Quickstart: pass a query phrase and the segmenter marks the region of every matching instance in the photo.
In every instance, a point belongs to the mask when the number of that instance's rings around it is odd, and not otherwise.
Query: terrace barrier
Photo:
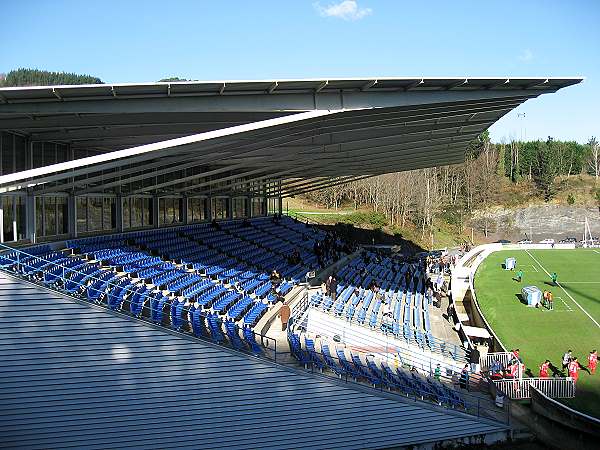
[[[123,314],[155,325],[159,325],[170,332],[181,334],[213,343],[239,351],[275,361],[282,352],[277,350],[277,341],[248,327],[242,327],[236,324],[229,325],[221,317],[209,317],[209,311],[200,311],[196,320],[191,319],[191,314],[183,313],[180,318],[182,322],[175,328],[169,325],[170,315],[168,306],[152,307],[152,302],[149,298],[145,301],[140,314],[134,314],[120,308],[116,310],[109,307],[107,303],[103,303],[109,291],[117,287],[127,276],[120,277],[117,282],[110,282],[30,253],[0,243],[0,271],[46,289],[65,295],[83,303],[91,303],[104,308],[116,314]],[[96,280],[104,285],[104,291],[97,301],[89,301],[86,296],[87,290]],[[39,275],[43,264],[45,270],[58,269],[57,273],[52,276],[56,279],[51,283],[43,283],[43,275]],[[133,289],[129,287],[121,288],[128,293],[130,299],[142,285]],[[67,283],[75,284],[77,288],[72,292],[68,292],[65,288]],[[159,313],[162,318],[159,322],[151,319]],[[83,276],[81,280],[76,280],[78,274]],[[213,321],[215,328],[211,328],[210,321]]]

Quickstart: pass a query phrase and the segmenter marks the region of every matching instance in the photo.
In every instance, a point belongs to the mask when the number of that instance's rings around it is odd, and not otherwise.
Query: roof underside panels
[[[0,275],[0,359],[3,363],[0,379],[0,448],[30,449],[77,448],[95,449],[116,448],[185,448],[320,449],[386,448],[500,431],[503,426],[437,408],[380,397],[191,339],[186,339],[94,307],[79,304],[28,284]]]
[[[158,195],[253,194],[297,193],[303,190],[291,189],[294,179],[318,180],[318,184],[304,184],[304,190],[323,185],[325,178],[338,177],[333,182],[386,173],[462,162],[467,144],[506,113],[528,99],[582,81],[578,79],[434,78],[298,80],[243,82],[172,83],[125,85],[66,86],[0,89],[0,128],[25,134],[33,145],[37,142],[67,143],[71,149],[88,149],[102,153],[96,156],[0,177],[0,188],[15,190],[29,186],[37,195],[71,191],[80,194],[119,193],[126,195],[153,193]],[[283,185],[274,188],[273,180],[284,180]]]
[[[119,186],[124,194],[188,192],[192,194],[207,193],[208,187],[223,179],[264,180],[273,178],[371,175],[462,162],[467,144],[500,117],[524,101],[527,97],[505,98],[410,106],[337,111],[318,111],[296,114],[189,136],[77,160],[72,162],[0,177],[0,184],[6,187],[35,183],[35,190],[45,193],[73,190],[78,193],[88,193]],[[48,182],[60,182],[48,187]]]

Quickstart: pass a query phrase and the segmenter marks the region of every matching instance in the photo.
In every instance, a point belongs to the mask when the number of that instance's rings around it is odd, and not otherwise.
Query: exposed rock
[[[580,240],[583,236],[585,219],[587,217],[593,236],[600,236],[600,213],[599,208],[590,208],[575,206],[544,204],[512,209],[496,207],[483,211],[476,211],[473,215],[473,222],[476,229],[482,229],[486,220],[491,223],[489,227],[493,239],[504,239],[517,240],[527,236],[535,241],[547,238],[561,239],[567,237],[574,237]]]

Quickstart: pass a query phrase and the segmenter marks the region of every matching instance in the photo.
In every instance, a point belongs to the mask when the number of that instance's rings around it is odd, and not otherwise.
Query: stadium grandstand
[[[412,255],[358,248],[338,235],[282,215],[282,198],[385,173],[462,162],[468,144],[498,119],[527,100],[581,82],[577,78],[374,78],[152,83],[0,88],[0,325],[0,357],[5,363],[0,390],[0,444],[9,448],[392,448],[503,441],[512,435],[507,406],[497,406],[484,393],[461,388],[457,378],[469,357],[469,345],[445,333],[433,304],[427,264]],[[333,293],[320,291],[319,283],[335,270],[339,281]]]

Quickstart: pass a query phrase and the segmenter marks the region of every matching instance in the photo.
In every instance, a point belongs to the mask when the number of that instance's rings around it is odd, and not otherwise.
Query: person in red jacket
[[[577,357],[574,357],[569,364],[568,367],[569,376],[573,379],[575,383],[577,382],[578,378],[578,372],[581,367],[578,361],[577,362]]]
[[[593,349],[588,356],[588,367],[592,375],[593,374],[594,374],[596,369],[598,356],[596,349]]]
[[[550,362],[547,358],[545,361],[540,367],[539,377],[542,378],[549,378],[549,374],[548,372],[550,364]]]

